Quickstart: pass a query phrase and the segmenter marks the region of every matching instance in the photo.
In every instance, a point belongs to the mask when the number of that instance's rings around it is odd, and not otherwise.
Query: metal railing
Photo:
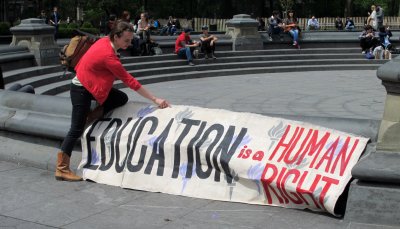
[[[205,25],[209,26],[209,31],[226,31],[226,21],[231,19],[225,19],[203,18],[195,18],[191,19],[179,19],[182,29],[187,27],[191,28],[196,31],[201,31],[201,26]],[[335,23],[336,17],[323,17],[321,18],[317,18],[319,22],[320,26],[320,30],[335,30]],[[384,16],[384,25],[389,26],[393,29],[400,29],[400,17],[394,16]],[[354,23],[356,28],[360,30],[364,27],[366,20],[367,22],[367,17],[351,17]],[[308,18],[298,18],[300,28],[305,30],[307,27]],[[161,25],[167,25],[167,20],[165,19],[159,19]],[[268,24],[268,18],[262,18],[266,23],[266,27]],[[341,18],[344,23],[347,18]]]

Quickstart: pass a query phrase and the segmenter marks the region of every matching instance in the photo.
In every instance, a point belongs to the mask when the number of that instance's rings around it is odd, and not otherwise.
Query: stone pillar
[[[399,78],[400,70],[400,61],[399,56],[388,63],[382,66],[378,69],[377,74],[378,78],[382,80],[382,84],[385,86],[387,93],[384,112],[378,136],[377,149],[379,151],[400,152],[400,76]]]
[[[226,35],[231,36],[233,44],[232,51],[248,50],[258,50],[263,49],[263,42],[260,34],[258,31],[258,22],[254,19],[253,19],[248,15],[244,14],[234,15],[233,19],[226,21],[227,30]]]
[[[42,19],[31,18],[22,20],[20,25],[11,28],[10,30],[13,35],[12,41],[10,46],[24,46],[28,47],[30,51],[34,54],[37,64],[41,66],[48,65],[59,64],[59,53],[60,49],[54,39],[55,28],[46,24]]]
[[[400,209],[400,76],[400,56],[381,66],[377,71],[377,75],[386,89],[387,93],[383,117],[379,129],[377,141],[369,144],[363,156],[353,169],[352,174],[356,179],[351,185],[345,218],[357,222],[388,225],[400,225],[400,217],[397,216]]]

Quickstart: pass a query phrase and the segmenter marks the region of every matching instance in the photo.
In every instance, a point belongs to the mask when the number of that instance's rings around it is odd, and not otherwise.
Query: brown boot
[[[61,152],[59,152],[57,156],[57,168],[56,166],[55,176],[56,180],[75,181],[82,181],[82,178],[76,175],[71,171],[69,167],[70,163],[70,156],[65,153]]]

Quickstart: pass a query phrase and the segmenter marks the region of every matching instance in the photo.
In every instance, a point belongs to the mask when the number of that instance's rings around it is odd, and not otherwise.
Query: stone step
[[[198,78],[211,77],[235,75],[239,75],[263,73],[289,72],[310,71],[318,71],[341,70],[375,70],[383,64],[379,63],[372,63],[364,62],[366,63],[353,64],[355,63],[347,64],[337,64],[335,65],[328,63],[317,65],[302,65],[284,66],[254,67],[234,68],[226,69],[222,71],[218,69],[214,70],[194,71],[164,74],[152,75],[144,77],[136,77],[143,84],[149,84],[169,81],[178,80],[182,80]],[[68,92],[69,88],[70,80],[63,81],[51,84],[35,89],[38,94],[69,96]],[[120,88],[125,88],[126,86],[120,81],[116,81],[113,87]]]
[[[19,81],[19,80],[28,79],[35,76],[39,75],[52,73],[57,72],[63,72],[62,66],[58,65],[52,65],[50,66],[38,66],[22,68],[17,69],[9,71],[5,71],[3,72],[4,82],[6,84],[8,84]]]
[[[356,64],[363,64],[367,65],[373,63],[382,64],[388,61],[384,60],[369,60],[357,58],[352,54],[338,55],[339,54],[329,55],[321,55],[314,56],[303,55],[305,56],[293,55],[289,56],[285,55],[281,58],[281,56],[261,56],[239,57],[228,57],[215,60],[196,60],[197,66],[188,66],[185,60],[178,59],[167,61],[145,63],[125,64],[126,69],[133,75],[138,78],[147,76],[151,76],[163,74],[172,74],[195,71],[205,71],[214,70],[225,71],[231,69],[266,67],[270,67],[279,66],[283,68],[287,66],[312,65],[330,64],[334,65],[351,63]],[[21,84],[27,84],[31,85],[35,88],[38,88],[48,84],[56,83],[60,81],[69,80],[75,75],[68,73],[66,75],[64,71],[44,74],[40,74],[28,77],[24,77],[19,80],[12,81],[13,83],[17,82]],[[8,86],[13,85],[10,82]],[[355,54],[358,56],[362,54]],[[39,94],[41,92],[36,90]]]
[[[210,64],[217,63],[243,62],[260,61],[292,60],[301,59],[351,59],[362,58],[362,55],[357,53],[358,49],[316,49],[314,50],[302,50],[298,51],[294,50],[267,50],[248,52],[250,51],[232,52],[225,52],[217,53],[219,59],[215,60],[198,60],[198,62]],[[143,68],[158,68],[161,66],[181,66],[186,65],[185,61],[179,58],[174,54],[169,54],[169,55],[138,57],[126,57],[121,59],[128,71],[129,70],[135,70]],[[57,65],[51,66],[42,66],[32,67],[9,71],[4,72],[5,83],[10,84],[24,79],[28,79],[38,75],[56,72],[63,72],[63,74],[59,73],[60,77],[65,74],[61,66]],[[29,83],[29,79],[27,81],[23,83]]]
[[[41,86],[58,82],[66,80],[71,80],[75,75],[69,72],[54,72],[52,73],[44,74],[33,76],[16,81],[8,84],[6,84],[6,89],[7,88],[11,87],[14,83],[18,83],[22,85],[30,85],[35,88],[41,87]]]
[[[259,61],[251,61],[247,62],[243,61],[231,62],[212,62],[212,60],[206,61],[209,63],[203,64],[205,61],[195,66],[191,66],[187,65],[186,61],[182,60],[182,64],[175,66],[169,65],[165,67],[151,68],[147,68],[132,70],[128,70],[131,74],[138,78],[140,77],[164,74],[172,74],[184,72],[199,71],[210,71],[208,70],[225,71],[231,69],[237,69],[239,70],[243,68],[250,69],[248,68],[269,67],[277,67],[284,68],[288,66],[297,66],[308,65],[312,66],[327,65],[332,65],[355,64],[355,65],[360,64],[368,65],[373,63],[376,64],[382,64],[387,62],[387,60],[371,60],[356,58],[358,59],[311,59],[281,60]]]
[[[216,51],[216,55],[219,57],[246,56],[254,56],[267,55],[304,54],[330,54],[341,53],[345,54],[352,53],[354,54],[359,53],[361,54],[361,49],[352,47],[350,48],[321,48],[303,49],[299,49],[301,50],[290,48],[292,49],[283,49],[263,50],[241,51]],[[162,54],[164,55],[152,56],[133,56],[135,57],[128,56],[124,56],[120,59],[122,63],[141,62],[155,61],[166,60],[170,60],[177,59],[177,54]],[[204,54],[200,54],[200,58],[204,56]]]
[[[357,53],[349,53],[319,54],[288,54],[278,55],[240,56],[236,56],[220,57],[218,52],[215,54],[219,57],[216,59],[209,58],[207,60],[203,58],[195,59],[194,62],[200,64],[211,64],[222,63],[243,62],[266,61],[271,62],[281,60],[281,61],[288,60],[302,60],[325,59],[336,59],[340,60],[351,59],[362,59],[365,57],[361,54]],[[186,60],[175,57],[167,60],[152,62],[139,62],[125,63],[124,66],[128,71],[132,71],[142,69],[146,69],[164,67],[168,66],[169,67],[187,65]]]

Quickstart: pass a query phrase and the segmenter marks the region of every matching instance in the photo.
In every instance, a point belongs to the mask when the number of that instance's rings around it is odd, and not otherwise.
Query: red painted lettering
[[[253,155],[252,159],[254,160],[261,161],[262,160],[264,156],[264,152],[262,151],[258,151]]]
[[[315,199],[313,194],[321,178],[321,175],[317,174],[310,188],[307,189],[303,188],[303,184],[308,174],[308,171],[305,171],[303,175],[302,175],[298,184],[296,188],[297,193],[299,193],[301,198],[304,199],[302,200],[308,204],[306,205],[310,205],[307,201],[302,194],[305,194],[309,196],[312,200],[317,208],[321,208],[320,207]]]
[[[272,204],[273,203],[272,196],[270,192],[271,189],[271,191],[277,198],[280,204],[281,203],[282,204],[283,203],[283,199],[279,196],[274,187],[271,186],[278,173],[278,170],[276,166],[272,164],[268,164],[268,162],[265,167],[261,178],[261,182],[262,182],[265,194],[267,198],[268,204]],[[271,170],[272,172],[271,176],[267,178],[266,177],[268,170]]]
[[[315,169],[319,169],[319,167],[324,163],[322,162],[326,161],[325,172],[328,172],[332,161],[333,161],[335,152],[340,140],[340,137],[337,137],[337,138],[331,145],[327,150],[315,168]],[[315,157],[312,162],[310,166],[310,168],[314,166],[313,165],[317,158]]]
[[[340,176],[343,176],[351,157],[357,145],[358,145],[359,139],[356,139],[350,152],[346,158],[346,154],[348,147],[350,139],[348,136],[341,150],[337,156],[333,166],[331,170],[332,175],[333,174],[336,168],[338,162],[341,158],[340,169]]]
[[[285,185],[287,181],[289,176],[294,175],[292,182],[293,183],[295,184],[297,181],[300,175],[300,171],[296,169],[290,169],[285,175],[282,180],[283,186],[283,191],[285,194],[293,203],[297,204],[301,204],[304,202],[296,192],[287,192]],[[291,195],[288,194],[290,193]]]
[[[319,131],[318,130],[314,130],[313,136],[312,136],[305,149],[302,153],[298,160],[296,164],[299,165],[301,164],[304,159],[306,155],[311,156],[318,157],[319,154],[323,148],[326,144],[326,143],[329,138],[330,134],[328,131],[318,142],[318,135]]]

